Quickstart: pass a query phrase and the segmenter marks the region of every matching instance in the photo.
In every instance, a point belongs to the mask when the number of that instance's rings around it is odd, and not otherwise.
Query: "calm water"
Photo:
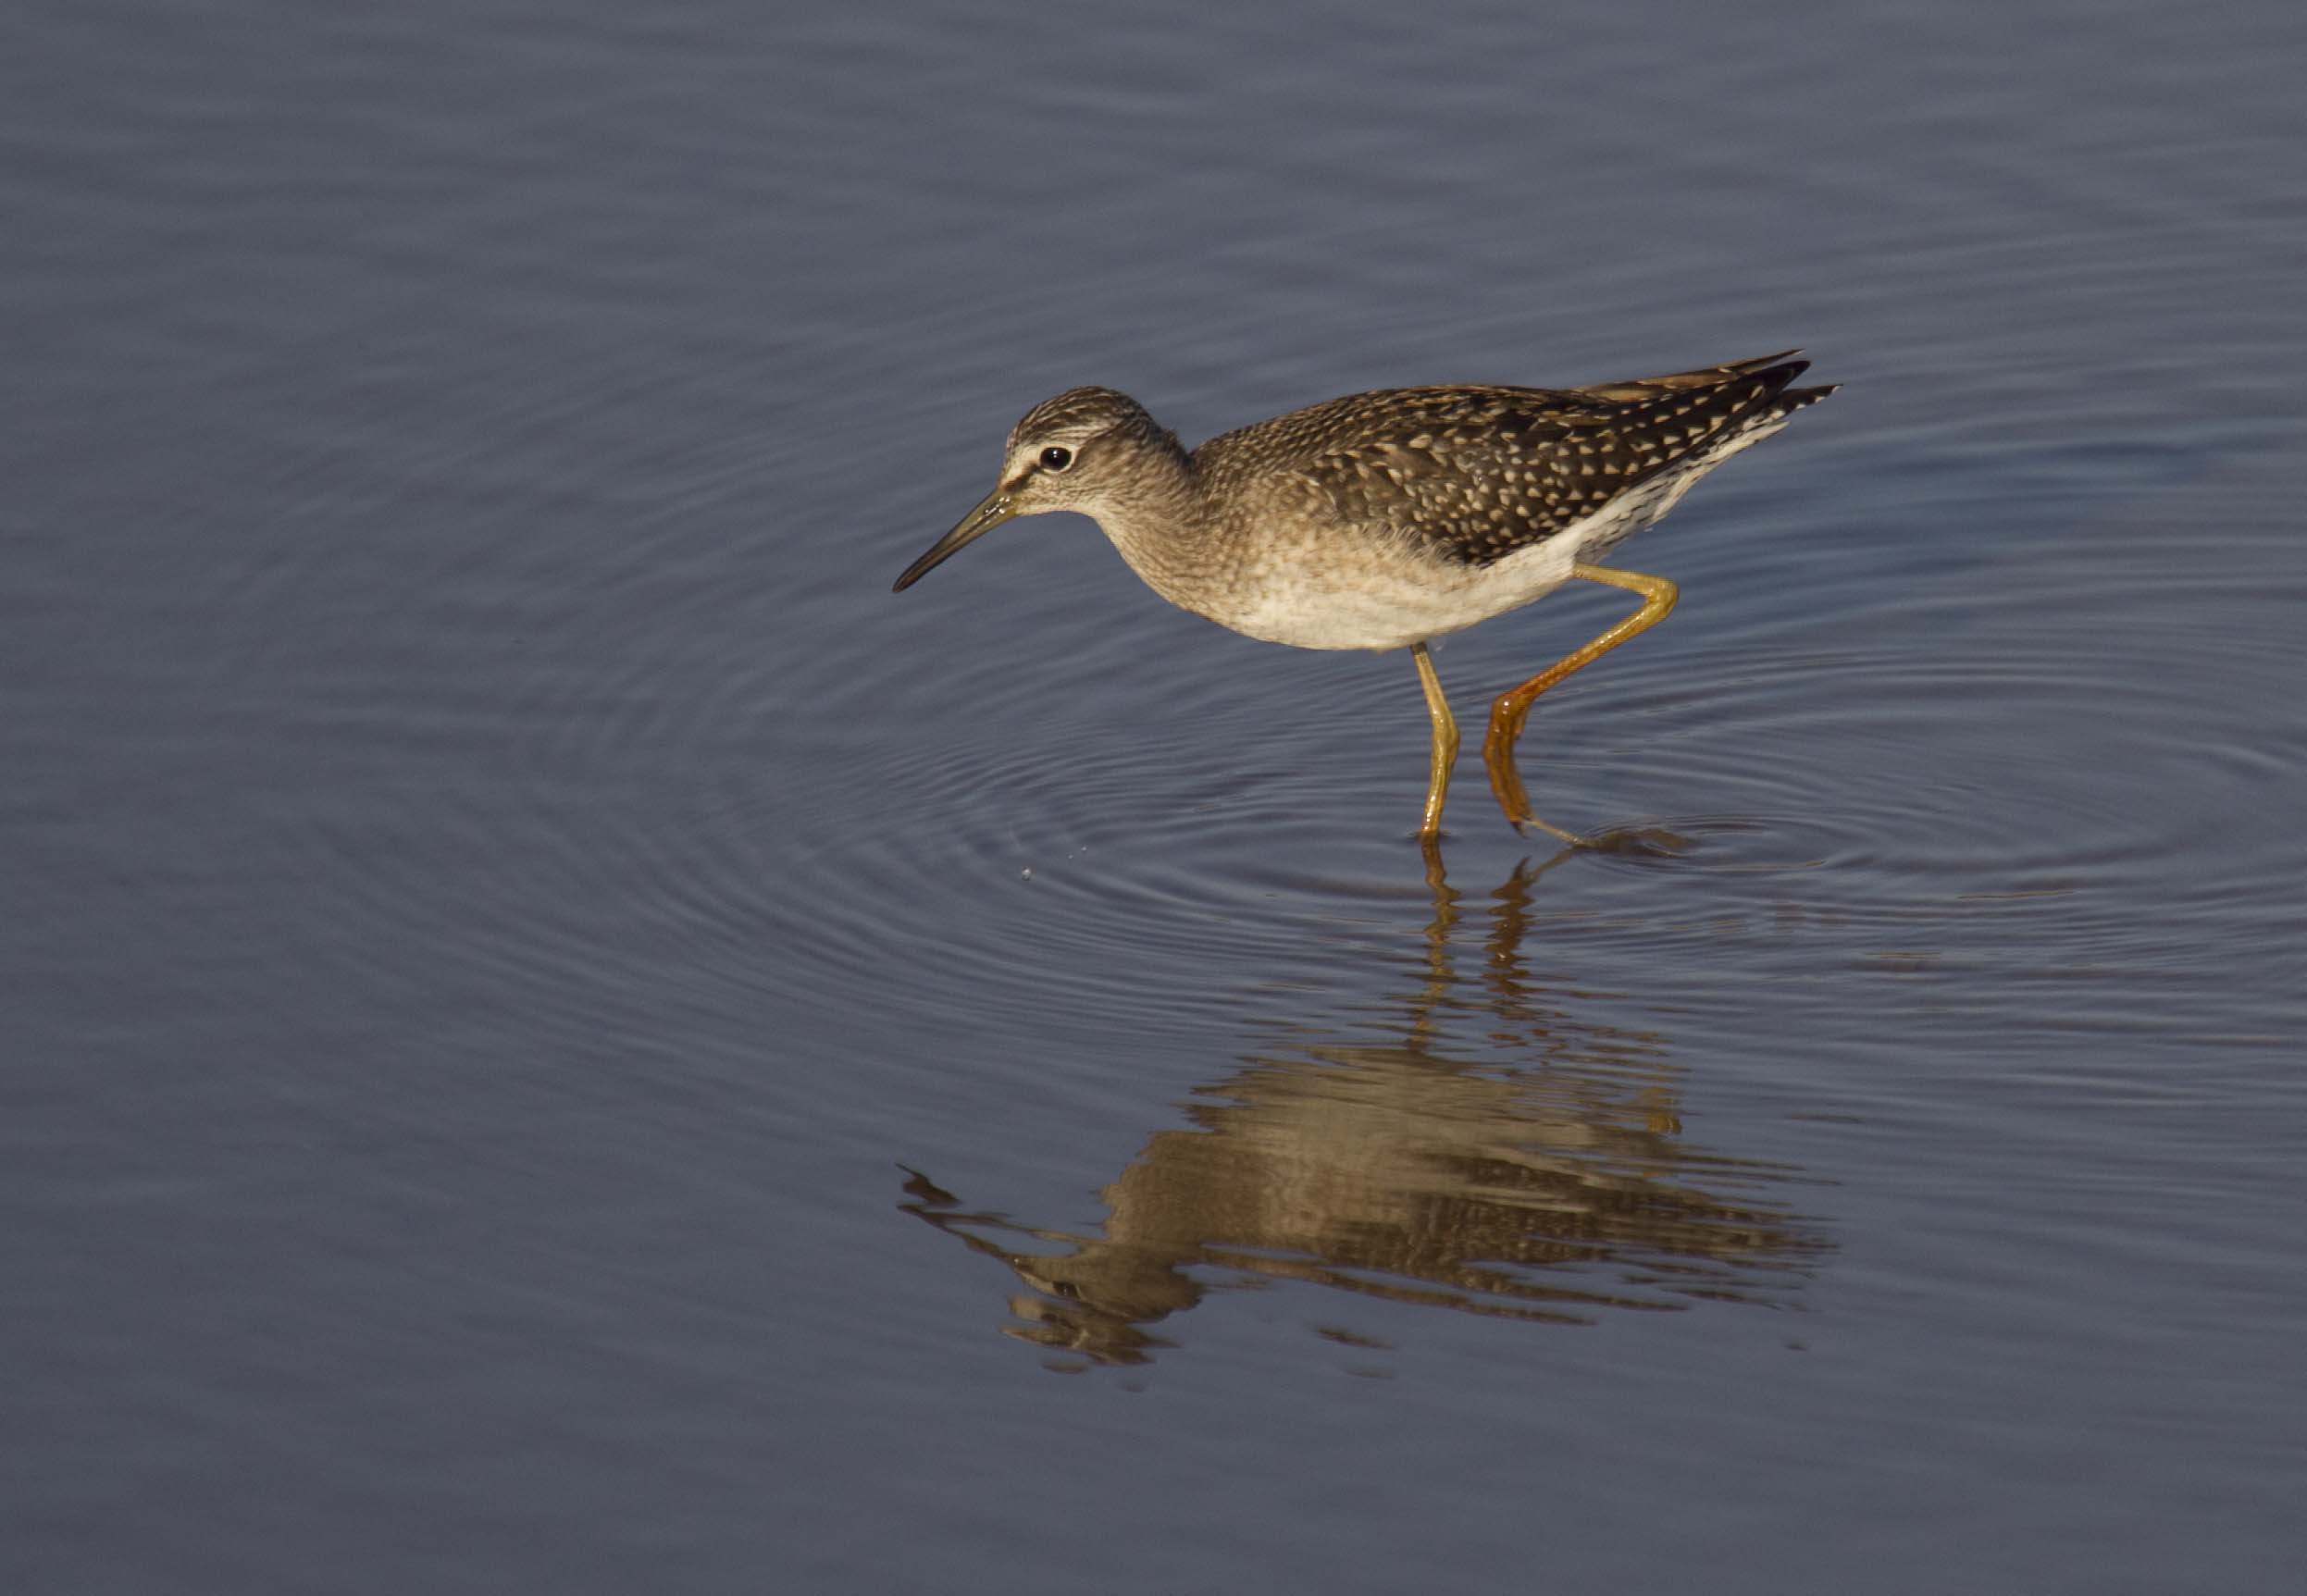
[[[0,1586],[11,1591],[1000,1590],[2291,1591],[2304,1557],[2307,1042],[2307,20],[2291,6],[1476,8],[972,9],[416,3],[387,6],[19,4],[0,46],[0,1137],[6,1304],[0,1315]],[[1160,605],[1081,520],[1010,526],[899,600],[889,579],[986,489],[1011,420],[1076,381],[1126,387],[1189,439],[1362,386],[1435,380],[1592,381],[1800,344],[1845,391],[1714,478],[1621,557],[1683,584],[1680,612],[1542,704],[1522,747],[1540,810],[1564,825],[1671,830],[1681,856],[1549,855],[1498,823],[1469,764],[1440,872],[1413,846],[1427,724],[1408,660],[1267,648]],[[1465,713],[1625,610],[1595,589],[1454,638],[1438,661]]]

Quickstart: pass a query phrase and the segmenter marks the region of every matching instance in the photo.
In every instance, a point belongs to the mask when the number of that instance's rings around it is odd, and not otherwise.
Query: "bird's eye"
[[[1073,456],[1072,451],[1060,446],[1051,446],[1042,451],[1039,458],[1042,467],[1053,472],[1061,472],[1068,468],[1073,462]]]

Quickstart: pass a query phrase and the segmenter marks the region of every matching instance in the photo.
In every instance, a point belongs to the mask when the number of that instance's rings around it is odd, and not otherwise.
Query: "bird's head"
[[[902,574],[892,589],[900,592],[961,549],[1008,520],[1052,511],[1074,510],[1094,515],[1120,502],[1147,480],[1147,456],[1183,459],[1178,441],[1129,396],[1110,389],[1085,386],[1065,391],[1036,406],[1011,429],[995,489]]]

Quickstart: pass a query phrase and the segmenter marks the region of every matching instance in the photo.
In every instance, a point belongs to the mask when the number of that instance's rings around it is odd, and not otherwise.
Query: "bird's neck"
[[[1172,439],[1134,474],[1129,492],[1099,506],[1094,517],[1130,567],[1151,588],[1173,603],[1201,612],[1197,599],[1218,577],[1221,560],[1194,462]]]

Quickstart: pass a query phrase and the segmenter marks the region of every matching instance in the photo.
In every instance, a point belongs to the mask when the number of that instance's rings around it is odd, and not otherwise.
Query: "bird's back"
[[[1612,541],[1657,516],[1697,475],[1833,389],[1790,387],[1809,364],[1781,354],[1665,376],[1563,390],[1492,386],[1424,387],[1369,391],[1334,400],[1214,438],[1194,452],[1194,467],[1213,501],[1247,507],[1262,502],[1409,539],[1434,558],[1469,566],[1485,566],[1585,524],[1580,542]]]

